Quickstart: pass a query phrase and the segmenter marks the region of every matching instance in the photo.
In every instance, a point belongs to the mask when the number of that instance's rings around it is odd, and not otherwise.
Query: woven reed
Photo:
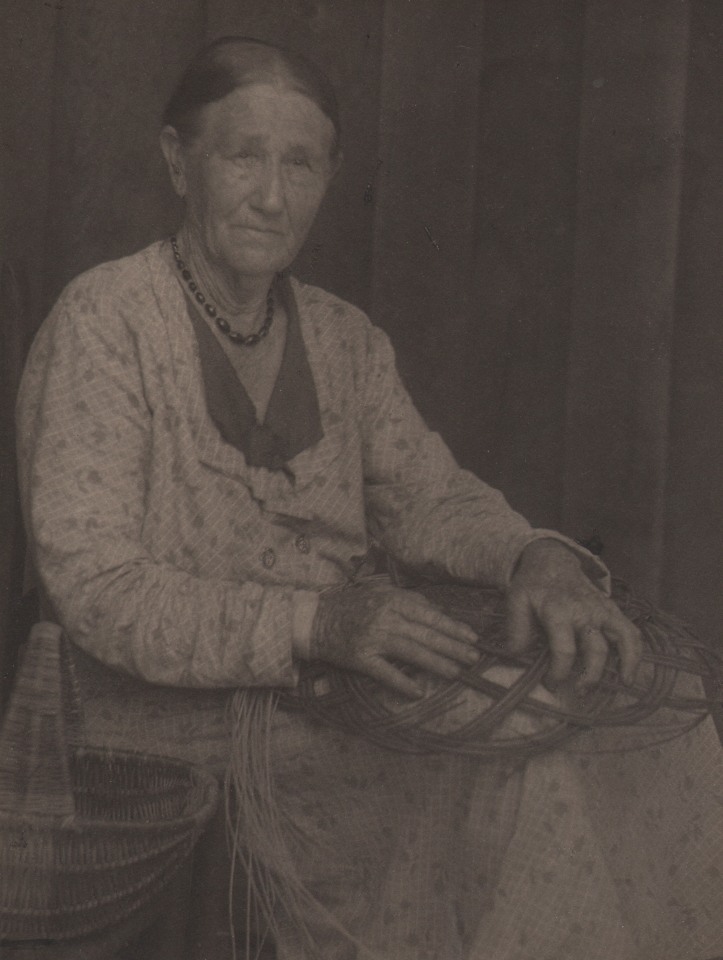
[[[504,596],[500,591],[450,584],[420,586],[417,590],[452,617],[469,624],[478,634],[481,660],[455,680],[428,681],[426,696],[418,701],[406,701],[388,693],[364,675],[319,666],[305,671],[296,690],[281,694],[280,705],[286,709],[302,709],[307,716],[365,737],[383,747],[409,753],[451,752],[489,760],[504,757],[529,757],[555,748],[586,731],[603,727],[627,728],[615,749],[633,749],[667,740],[693,728],[709,714],[709,703],[692,680],[699,678],[720,683],[721,657],[693,635],[685,625],[638,598],[620,581],[614,583],[613,597],[622,610],[641,630],[645,652],[634,685],[627,687],[620,680],[615,655],[610,658],[601,682],[582,698],[563,690],[553,697],[540,686],[550,665],[549,646],[540,633],[533,648],[521,656],[512,656],[504,650]]]
[[[212,775],[179,761],[128,752],[113,752],[83,747],[80,704],[69,651],[58,626],[42,622],[31,631],[0,734],[0,940],[67,939],[101,932],[136,913],[160,892],[188,858],[199,835],[215,809],[218,787]]]

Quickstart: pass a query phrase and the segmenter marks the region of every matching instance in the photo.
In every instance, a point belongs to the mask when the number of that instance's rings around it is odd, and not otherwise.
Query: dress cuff
[[[524,550],[530,543],[540,540],[550,539],[561,543],[577,556],[581,563],[581,567],[586,576],[595,583],[598,588],[608,596],[611,594],[611,575],[606,565],[595,555],[575,541],[556,531],[555,530],[539,529],[533,529],[520,550],[517,559],[510,569],[508,581],[508,586],[511,581],[520,558]]]

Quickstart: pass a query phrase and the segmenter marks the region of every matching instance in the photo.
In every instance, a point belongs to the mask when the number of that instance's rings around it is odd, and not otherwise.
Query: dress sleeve
[[[523,548],[534,540],[545,538],[560,540],[580,557],[585,571],[604,590],[608,590],[608,570],[591,553],[555,531],[535,529],[509,506],[503,495],[468,471],[461,469],[438,434],[428,430],[397,375],[393,350],[387,336],[378,328],[370,327],[362,406],[365,476],[365,498],[370,532],[394,558],[422,570],[465,581],[507,587]]]
[[[136,335],[116,316],[105,317],[102,325],[84,296],[66,296],[39,333],[25,370],[18,405],[19,464],[24,513],[34,562],[53,613],[77,644],[107,664],[159,684],[202,687],[292,685],[297,678],[291,649],[303,591],[257,583],[203,578],[155,558],[144,545],[143,530],[148,479],[154,467],[153,442],[154,415],[143,373]]]

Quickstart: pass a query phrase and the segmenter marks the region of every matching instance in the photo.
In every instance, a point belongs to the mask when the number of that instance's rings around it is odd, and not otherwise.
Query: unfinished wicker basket
[[[218,788],[214,776],[183,762],[146,755],[82,747],[80,704],[67,645],[58,626],[43,622],[32,629],[0,733],[0,940],[67,939],[104,931],[144,907],[165,887],[189,856],[199,836],[216,807]]]
[[[681,623],[636,596],[618,579],[613,584],[613,597],[624,614],[639,627],[645,650],[635,683],[628,688],[621,682],[615,658],[611,658],[600,682],[582,699],[549,695],[541,685],[550,664],[550,647],[539,631],[536,646],[520,655],[509,654],[504,644],[505,596],[498,590],[451,583],[421,585],[417,590],[448,615],[470,625],[478,634],[479,662],[454,680],[427,678],[427,689],[423,700],[402,699],[362,674],[315,664],[303,671],[297,688],[279,694],[282,707],[301,710],[310,718],[364,737],[385,748],[408,753],[455,753],[483,760],[533,756],[557,748],[588,731],[618,727],[615,750],[635,749],[661,743],[687,732],[707,718],[712,701],[721,702],[721,656],[695,636]],[[710,699],[701,688],[700,680],[709,683]]]

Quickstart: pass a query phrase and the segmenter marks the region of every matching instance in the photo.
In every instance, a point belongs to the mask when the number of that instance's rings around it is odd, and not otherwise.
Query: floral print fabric
[[[323,429],[321,440],[292,459],[284,471],[249,466],[241,452],[223,440],[207,413],[198,347],[182,290],[158,244],[135,256],[98,267],[71,283],[33,344],[21,387],[18,410],[19,459],[26,514],[37,567],[52,607],[73,639],[105,663],[160,684],[203,687],[294,684],[290,633],[295,591],[317,591],[350,575],[369,549],[369,532],[396,558],[415,565],[433,565],[453,576],[504,585],[523,546],[539,534],[510,509],[500,494],[457,467],[440,438],[426,429],[398,380],[389,340],[355,308],[317,289],[294,284],[302,332],[317,392]]]

